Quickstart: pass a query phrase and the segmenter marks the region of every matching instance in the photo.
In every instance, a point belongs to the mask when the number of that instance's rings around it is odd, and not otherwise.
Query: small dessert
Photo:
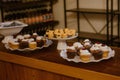
[[[28,48],[29,47],[28,40],[29,39],[23,39],[20,43],[19,45],[20,49]]]
[[[19,43],[17,42],[11,42],[10,44],[10,48],[15,49],[19,49]]]
[[[42,47],[44,45],[44,41],[41,39],[44,37],[40,36],[38,36],[36,37],[37,47]]]
[[[71,29],[70,32],[72,36],[75,36],[76,31],[73,29]]]
[[[25,38],[21,35],[17,35],[16,39],[18,39],[18,43],[19,42],[23,41],[21,40]]]
[[[103,58],[107,58],[109,53],[109,47],[107,45],[103,45],[102,44],[101,49],[103,53]]]
[[[91,53],[86,49],[82,49],[81,48],[80,52],[79,56],[80,54],[80,59],[83,61],[87,62],[90,61],[91,57]]]
[[[29,48],[32,49],[36,49],[37,45],[37,44],[34,40],[33,42],[29,42]]]
[[[95,60],[103,59],[102,58],[103,52],[101,50],[98,46],[93,45],[90,49],[90,51],[92,54]]]
[[[88,42],[85,42],[84,45],[85,48],[89,50],[91,48],[92,44]]]
[[[36,37],[39,35],[37,33],[33,33],[31,37],[35,39],[36,41]]]
[[[76,42],[74,43],[73,44],[73,45],[76,49],[78,51],[83,48],[84,48],[82,44],[80,42]]]
[[[64,33],[60,36],[63,38],[67,38],[68,37],[66,33]]]
[[[74,46],[68,46],[66,50],[67,50],[67,56],[69,59],[73,59],[77,54],[77,51]]]
[[[84,42],[84,44],[83,44],[85,48],[89,50],[91,48],[92,44],[90,40],[89,39],[85,39]]]

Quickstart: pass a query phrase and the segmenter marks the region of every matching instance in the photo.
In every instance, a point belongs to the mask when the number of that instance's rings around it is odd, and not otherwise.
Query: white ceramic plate
[[[76,56],[72,59],[67,58],[66,50],[62,50],[60,53],[60,55],[62,58],[67,60],[68,61],[72,61],[76,63],[82,62],[83,63],[96,62],[100,62],[100,61],[108,59],[115,56],[115,51],[113,50],[109,47],[109,54],[107,58],[103,58],[98,60],[95,60],[93,56],[91,57],[90,61],[85,62],[87,61],[82,61],[79,56]]]
[[[10,49],[12,51],[16,50],[21,51],[31,51],[44,48],[45,47],[49,47],[53,42],[50,40],[48,40],[46,44],[47,45],[41,46],[43,47],[38,47],[34,49],[27,48],[21,49],[12,49],[11,46],[10,48],[8,44],[5,44],[5,48],[8,49]]]

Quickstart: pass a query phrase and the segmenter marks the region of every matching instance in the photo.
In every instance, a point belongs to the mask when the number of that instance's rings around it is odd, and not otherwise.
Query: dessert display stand
[[[67,42],[65,41],[70,40],[75,38],[79,35],[78,34],[77,32],[76,35],[68,38],[51,38],[51,40],[58,40],[57,46],[57,50],[65,50],[67,47]]]

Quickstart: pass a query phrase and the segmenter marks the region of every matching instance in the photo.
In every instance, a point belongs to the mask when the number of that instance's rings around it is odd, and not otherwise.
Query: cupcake
[[[29,39],[23,39],[20,43],[19,45],[20,49],[28,48],[29,47],[28,40]]]
[[[37,44],[34,40],[33,42],[29,42],[29,48],[32,49],[36,49],[37,45]]]
[[[83,48],[84,48],[82,44],[80,42],[76,42],[74,43],[73,44],[73,45],[76,49],[78,51]]]
[[[41,47],[44,46],[44,41],[41,39],[44,37],[40,36],[38,36],[36,37],[37,47]]]
[[[92,44],[88,42],[86,42],[83,44],[85,48],[89,50],[91,48]]]
[[[19,49],[19,43],[17,42],[11,42],[10,44],[10,48],[15,49]]]
[[[37,33],[33,33],[31,37],[35,39],[36,41],[36,37],[39,35]]]
[[[20,42],[25,38],[21,35],[17,35],[16,38],[17,40],[18,38],[18,42]]]
[[[102,58],[103,53],[99,47],[94,45],[90,48],[90,51],[92,54],[95,60],[98,60]]]
[[[91,57],[91,53],[86,49],[82,49],[81,48],[80,53],[79,55],[81,60],[86,62],[90,61]]]
[[[67,52],[67,56],[69,59],[73,59],[77,54],[77,51],[74,46],[68,46],[66,50],[67,50],[66,54]]]
[[[92,44],[90,40],[89,39],[85,39],[83,44],[85,48],[89,50],[91,48]]]
[[[109,47],[107,45],[103,45],[102,44],[101,49],[103,53],[103,57],[102,55],[103,58],[107,58],[109,53]]]

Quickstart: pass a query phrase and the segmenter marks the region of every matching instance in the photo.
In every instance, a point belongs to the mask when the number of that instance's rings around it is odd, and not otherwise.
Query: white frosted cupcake
[[[101,49],[103,52],[103,58],[107,58],[109,53],[109,47],[107,45],[103,45],[102,44]]]
[[[77,42],[73,43],[73,45],[77,50],[78,51],[83,48],[83,46],[80,42]]]
[[[37,45],[37,44],[34,40],[33,42],[29,42],[29,48],[32,49],[36,49]]]
[[[80,58],[81,60],[86,62],[89,61],[90,61],[91,55],[91,54],[88,50],[84,49],[81,49],[80,52]]]

